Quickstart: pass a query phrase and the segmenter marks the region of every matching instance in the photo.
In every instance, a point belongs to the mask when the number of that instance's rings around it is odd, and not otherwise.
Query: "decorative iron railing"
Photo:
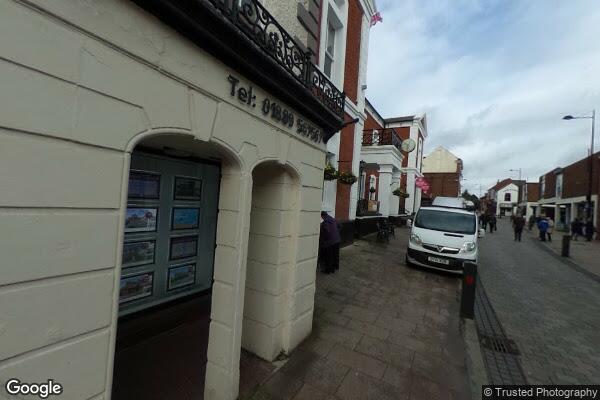
[[[391,145],[395,146],[399,150],[401,150],[402,139],[393,128],[387,128],[385,129],[379,129],[363,130],[362,145],[364,146]]]
[[[304,51],[258,0],[199,0],[211,4],[227,19],[245,34],[255,45],[268,54],[292,76],[303,85],[326,107],[343,119],[344,115],[345,93],[337,89],[335,85],[311,62],[309,54]]]

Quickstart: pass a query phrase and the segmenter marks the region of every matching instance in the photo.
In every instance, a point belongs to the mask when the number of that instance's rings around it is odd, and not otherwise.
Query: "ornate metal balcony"
[[[398,150],[402,150],[401,149],[402,140],[394,128],[387,128],[385,129],[377,129],[363,130],[363,134],[362,143],[363,146],[372,146],[391,145],[395,146]]]
[[[142,7],[148,10],[208,51],[216,55],[228,64],[282,98],[287,103],[314,120],[326,130],[325,140],[341,128],[344,117],[345,93],[339,90],[310,60],[310,56],[275,19],[261,3],[257,0],[132,0]],[[320,104],[321,110],[316,107],[313,102]]]

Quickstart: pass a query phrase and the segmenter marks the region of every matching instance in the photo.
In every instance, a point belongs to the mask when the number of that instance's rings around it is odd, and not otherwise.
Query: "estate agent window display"
[[[214,236],[204,234],[202,223],[204,214],[210,218],[217,211],[212,209],[207,213],[203,213],[203,182],[202,169],[191,165],[187,170],[184,162],[155,156],[135,155],[132,159],[132,165],[129,178],[128,199],[125,222],[125,234],[123,247],[120,292],[120,314],[125,315],[200,290],[209,288],[211,283],[205,276],[212,276],[212,255],[200,251],[201,240],[212,240],[214,249]],[[197,267],[210,265],[211,272],[198,279]],[[216,207],[214,200],[210,207]]]

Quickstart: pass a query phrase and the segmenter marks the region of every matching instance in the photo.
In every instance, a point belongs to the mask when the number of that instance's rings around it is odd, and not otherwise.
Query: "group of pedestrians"
[[[588,241],[592,240],[595,230],[592,220],[588,219],[585,223],[579,218],[576,218],[571,224],[571,239],[577,241],[578,237],[583,237]],[[537,218],[537,225],[539,232],[539,237],[541,241],[547,241],[551,242],[555,223],[551,217],[546,217],[542,216]]]
[[[552,235],[554,228],[554,220],[550,217],[540,217],[537,223],[538,231],[539,229],[539,237],[541,241],[546,241],[552,242]]]
[[[485,230],[489,227],[490,234],[497,230],[497,220],[495,215],[491,214],[481,213],[479,216],[479,222],[481,227]]]

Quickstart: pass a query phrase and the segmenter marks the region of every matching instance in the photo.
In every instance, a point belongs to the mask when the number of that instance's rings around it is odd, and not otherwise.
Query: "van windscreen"
[[[467,234],[474,234],[476,229],[476,220],[474,215],[437,210],[430,210],[422,209],[417,212],[415,222],[415,226],[421,228],[452,233]]]

